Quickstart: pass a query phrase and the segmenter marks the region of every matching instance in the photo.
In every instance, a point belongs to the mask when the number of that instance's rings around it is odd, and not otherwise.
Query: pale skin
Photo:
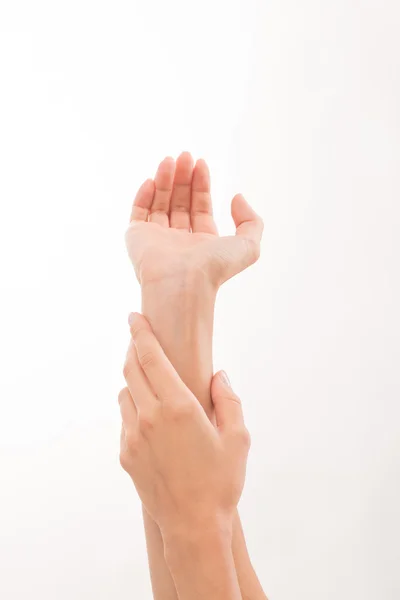
[[[212,424],[196,398],[182,381],[164,353],[146,320],[136,313],[131,320],[132,343],[128,351],[124,371],[128,386],[118,395],[123,423],[121,438],[121,465],[131,476],[145,508],[160,530],[164,545],[164,555],[180,600],[226,599],[239,600],[241,595],[232,552],[232,537],[234,514],[243,489],[250,438],[244,423],[240,400],[232,391],[223,373],[219,373],[213,380],[211,391],[217,426]]]
[[[212,215],[209,171],[204,159],[194,164],[190,153],[182,153],[176,162],[169,157],[161,163],[153,180],[146,180],[137,193],[131,215],[131,223],[126,234],[127,247],[142,289],[142,311],[149,322],[166,355],[185,384],[198,400],[213,423],[215,418],[210,390],[213,373],[212,358],[212,337],[215,300],[219,285],[257,260],[263,227],[261,220],[241,195],[236,195],[232,202],[232,216],[237,229],[235,236],[219,237]],[[144,508],[143,512],[154,598],[158,600],[174,600],[178,598],[174,582],[164,556],[164,543],[158,526]],[[234,518],[232,547],[235,564],[243,599],[266,599],[250,561],[237,511]]]

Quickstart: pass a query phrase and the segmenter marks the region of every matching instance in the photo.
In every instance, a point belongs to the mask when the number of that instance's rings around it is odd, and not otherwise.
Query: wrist
[[[194,275],[188,275],[187,277],[177,279],[172,277],[161,281],[144,284],[142,288],[142,312],[150,323],[156,336],[176,369],[179,373],[181,361],[188,362],[200,369],[212,344],[212,338],[216,292],[211,283],[204,278]]]
[[[205,329],[207,334],[212,327],[217,290],[213,284],[204,276],[198,273],[189,273],[182,275],[168,277],[158,281],[147,282],[142,284],[142,312],[149,320],[152,326],[173,333],[171,340],[184,338],[185,342],[197,342],[199,338],[199,333]]]
[[[200,528],[198,522],[193,525],[185,531],[181,527],[177,530],[169,528],[168,533],[164,532],[164,558],[175,584],[178,596],[184,598],[227,598],[239,600],[241,596],[232,551],[232,527],[230,521],[218,521],[207,519]]]
[[[213,519],[203,523],[194,523],[188,524],[170,525],[165,528],[161,529],[161,532],[164,544],[164,552],[167,562],[173,562],[175,557],[178,558],[182,555],[198,555],[216,548],[232,548],[233,525],[231,519]]]
[[[173,308],[172,301],[175,302],[175,309],[180,310],[180,305],[176,303],[176,298],[182,298],[183,302],[186,298],[192,302],[193,313],[196,308],[204,306],[204,301],[209,305],[214,305],[218,289],[214,282],[210,281],[209,277],[201,271],[188,269],[162,278],[157,280],[150,280],[142,279],[141,288],[143,301],[149,300],[162,302],[163,304],[167,301],[171,300],[171,308]],[[201,298],[201,302],[196,300]]]

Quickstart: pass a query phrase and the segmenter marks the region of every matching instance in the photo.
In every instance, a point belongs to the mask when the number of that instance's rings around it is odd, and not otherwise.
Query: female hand
[[[146,180],[137,193],[132,211],[131,222],[125,237],[129,255],[133,264],[140,284],[159,282],[165,279],[175,280],[179,283],[190,274],[203,274],[217,288],[225,281],[258,260],[263,227],[262,220],[249,205],[241,194],[237,194],[232,201],[231,212],[236,228],[236,236],[219,237],[213,218],[210,190],[210,177],[208,167],[204,160],[198,160],[194,168],[192,156],[187,152],[183,152],[175,163],[173,158],[168,157],[160,163],[154,182],[151,178]]]
[[[244,424],[241,403],[230,387],[222,371],[214,377],[211,388],[212,398],[215,409],[217,428],[211,424],[199,402],[181,380],[165,355],[145,318],[137,313],[131,321],[132,340],[128,350],[124,370],[127,387],[120,392],[119,400],[123,423],[121,438],[120,462],[132,478],[145,508],[158,524],[163,535],[180,534],[213,526],[231,530],[234,512],[243,490],[250,439]]]

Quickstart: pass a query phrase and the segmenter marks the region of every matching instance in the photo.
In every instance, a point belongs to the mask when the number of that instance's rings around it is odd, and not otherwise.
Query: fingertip
[[[190,152],[186,150],[185,150],[180,153],[179,158],[186,158],[192,160],[193,160],[193,158]]]
[[[156,179],[160,177],[160,173],[161,174],[165,176],[165,174],[170,172],[171,171],[173,172],[175,168],[175,160],[172,156],[167,156],[159,163],[156,175]]]
[[[219,376],[224,385],[230,388],[231,388],[231,384],[227,374],[224,370],[222,370],[219,372]]]
[[[237,194],[232,201],[231,210],[233,219],[238,233],[248,234],[249,237],[260,241],[264,227],[263,220],[247,201],[242,194]]]
[[[198,191],[201,192],[206,192],[210,193],[210,171],[206,161],[201,158],[196,161],[194,167],[192,184],[194,193]],[[211,206],[211,198],[209,195],[207,201]]]
[[[202,168],[207,171],[209,171],[208,165],[205,159],[203,158],[198,158],[196,161],[195,166],[198,168]]]
[[[239,193],[237,195],[236,193],[232,200],[231,207],[234,208],[239,204],[239,205],[245,203],[247,204],[247,202],[243,194]]]
[[[227,374],[223,369],[214,374],[211,385],[211,389],[212,395],[218,394],[218,388],[221,389],[221,387],[232,390],[232,387],[229,378]]]
[[[137,313],[133,312],[131,312],[128,317],[128,323],[131,328],[135,322]]]
[[[150,199],[148,195],[144,194],[149,194],[154,191],[154,187],[155,183],[152,178],[147,178],[142,184],[139,189],[135,200],[138,204],[136,205],[140,206],[143,205],[147,205]]]
[[[134,338],[140,330],[144,330],[151,331],[150,325],[146,318],[141,314],[137,312],[131,312],[128,317],[128,322],[131,332],[132,337]]]
[[[188,151],[184,151],[180,153],[180,154],[177,158],[176,162],[176,166],[178,170],[178,173],[183,170],[183,173],[191,172],[193,170],[194,164],[194,160],[192,154]]]
[[[244,218],[246,219],[252,217],[253,219],[256,214],[255,212],[244,196],[243,194],[239,193],[234,196],[232,200],[231,207],[232,217],[237,219]]]

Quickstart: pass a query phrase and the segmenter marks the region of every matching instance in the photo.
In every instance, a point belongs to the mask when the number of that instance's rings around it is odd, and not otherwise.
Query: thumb
[[[242,406],[240,399],[234,392],[231,387],[228,377],[224,371],[220,371],[214,375],[211,384],[211,396],[215,411],[216,421],[218,429],[222,431],[222,430],[236,425],[240,426],[244,425]]]
[[[231,208],[231,212],[236,228],[236,235],[249,239],[257,245],[260,244],[264,228],[262,219],[254,210],[246,200],[242,194],[236,194],[232,201]]]
[[[231,258],[228,267],[224,273],[224,279],[225,281],[248,267],[257,261],[260,255],[260,245],[264,227],[262,219],[252,208],[241,194],[237,194],[232,200],[231,211],[236,228],[236,236],[229,236],[224,238],[225,254]]]

